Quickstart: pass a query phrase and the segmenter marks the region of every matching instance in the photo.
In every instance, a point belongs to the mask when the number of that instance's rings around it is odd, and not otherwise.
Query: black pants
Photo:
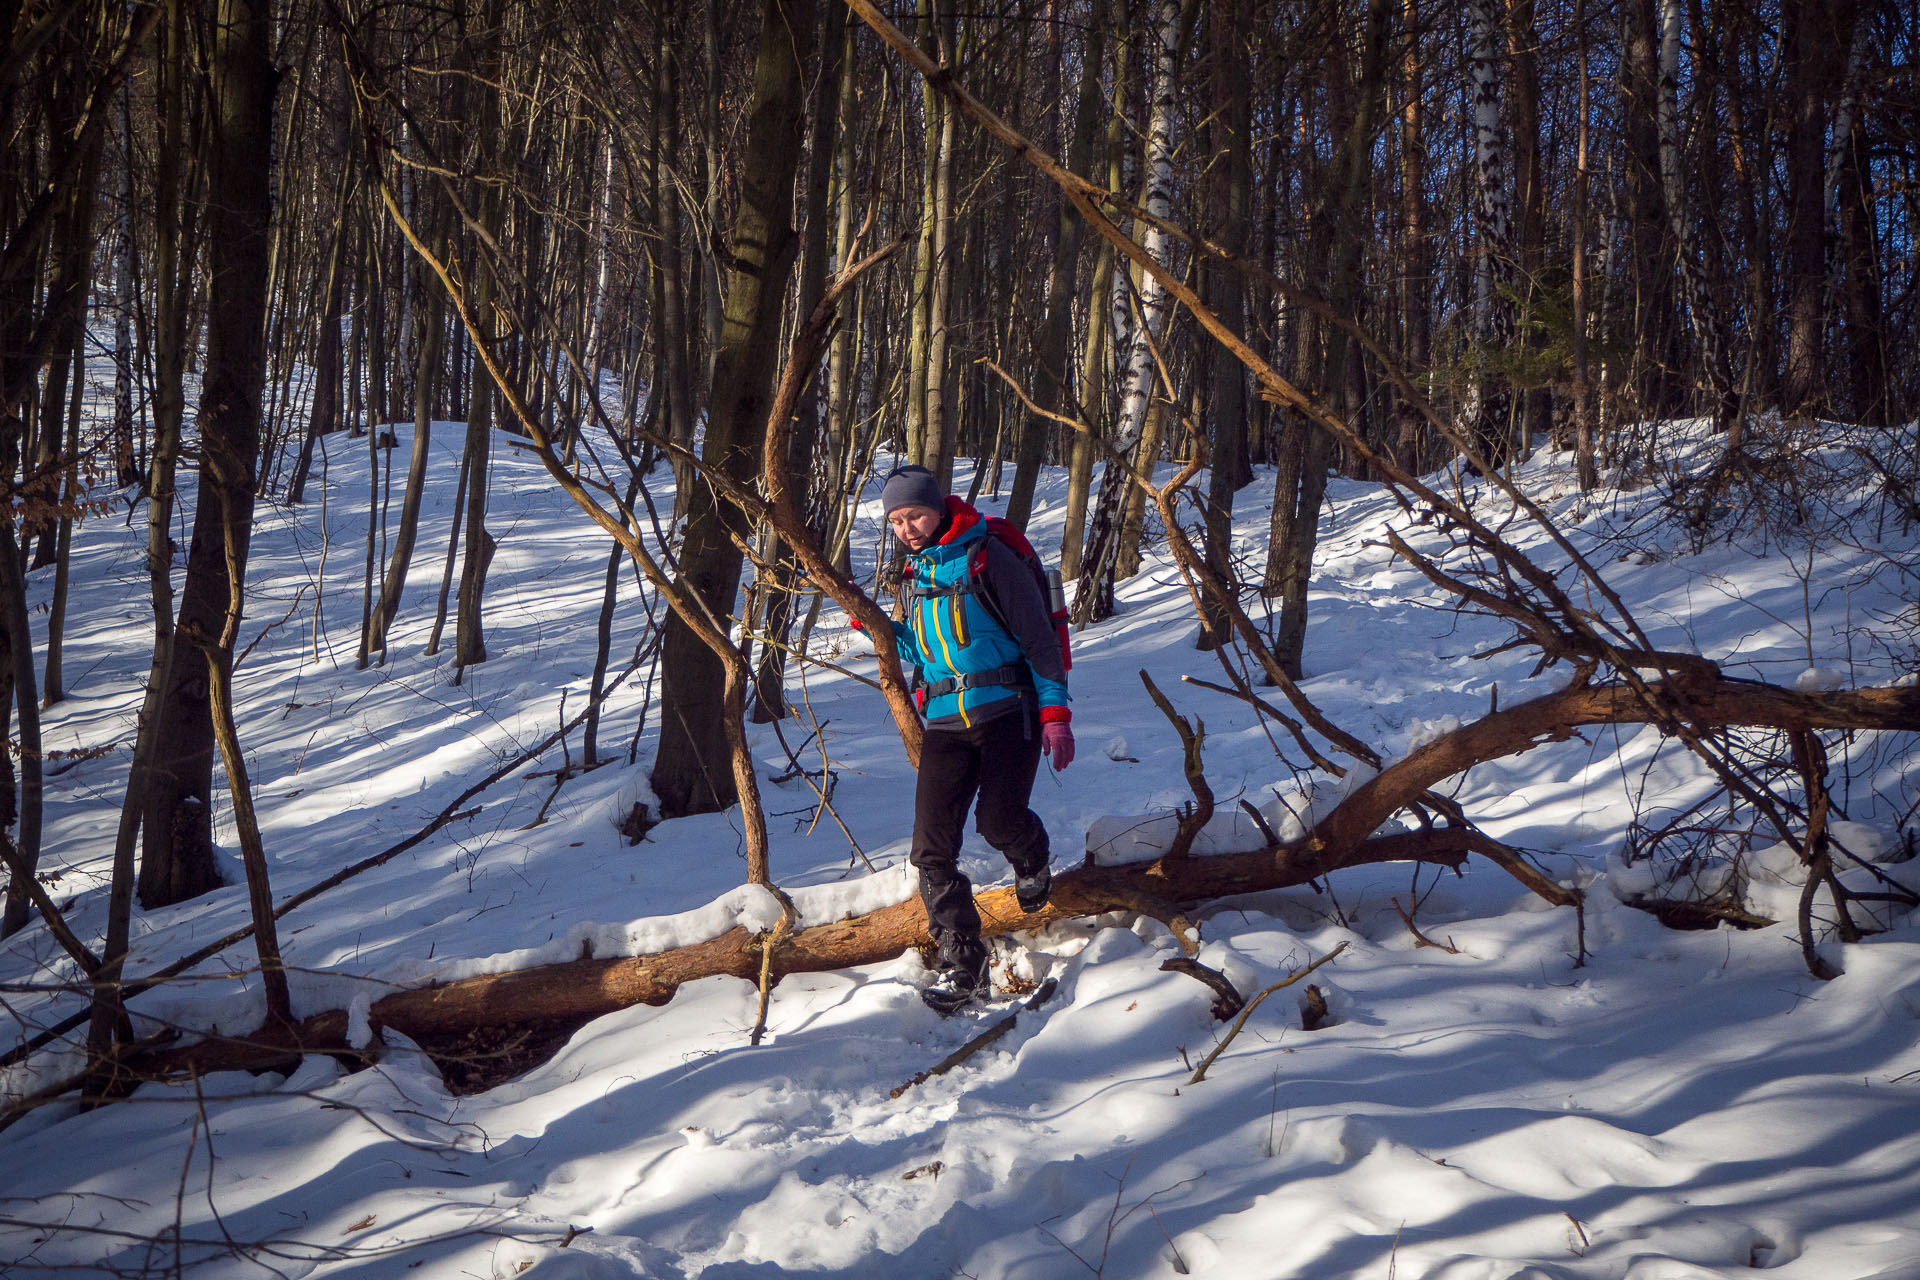
[[[966,815],[977,794],[976,825],[981,836],[1007,859],[1018,875],[1032,874],[1048,863],[1049,847],[1045,826],[1027,806],[1042,751],[1034,713],[1023,698],[1021,708],[964,729],[928,729],[924,738],[915,799],[915,824],[909,861],[919,872],[920,890],[933,937],[940,948],[939,964],[976,967],[985,955],[971,884],[957,866]]]

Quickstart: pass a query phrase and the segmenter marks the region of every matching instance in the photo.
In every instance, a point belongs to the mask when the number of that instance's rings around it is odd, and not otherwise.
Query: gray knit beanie
[[[927,468],[912,463],[897,468],[887,477],[882,490],[883,513],[889,516],[897,509],[908,506],[920,506],[945,513],[945,496],[937,479]]]

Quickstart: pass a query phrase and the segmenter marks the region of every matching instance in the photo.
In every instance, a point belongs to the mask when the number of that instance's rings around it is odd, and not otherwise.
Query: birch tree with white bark
[[[1499,355],[1512,345],[1514,330],[1512,307],[1514,265],[1510,191],[1505,174],[1507,148],[1501,113],[1503,82],[1501,0],[1471,0],[1466,9],[1469,27],[1469,70],[1474,144],[1474,209],[1475,250],[1472,330],[1477,347],[1474,379],[1466,400],[1463,423],[1487,464],[1501,466],[1513,449],[1512,394],[1505,377],[1498,368]]]
[[[1128,485],[1128,463],[1151,466],[1151,459],[1134,457],[1146,424],[1149,402],[1157,372],[1154,350],[1164,334],[1171,301],[1158,279],[1145,275],[1137,289],[1138,315],[1123,383],[1124,390],[1109,459],[1089,528],[1073,615],[1079,626],[1114,614],[1114,579],[1120,540],[1120,515]],[[1165,221],[1171,216],[1173,175],[1172,121],[1175,108],[1175,64],[1180,32],[1180,0],[1157,0],[1154,27],[1154,80],[1145,158],[1146,177],[1144,207],[1153,218]],[[1141,238],[1142,247],[1157,261],[1166,262],[1170,241],[1163,231],[1149,221]]]

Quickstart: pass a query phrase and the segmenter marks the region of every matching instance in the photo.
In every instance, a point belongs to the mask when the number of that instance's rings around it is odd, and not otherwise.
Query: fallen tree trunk
[[[757,982],[762,967],[761,935],[739,926],[713,939],[647,956],[585,959],[394,992],[371,1005],[370,1021],[426,1043],[475,1028],[579,1022],[637,1004],[665,1005],[684,983],[721,974]],[[1458,868],[1486,839],[1467,829],[1439,828],[1367,839],[1347,849],[1308,851],[1304,841],[1253,852],[1069,870],[1055,877],[1051,901],[1038,913],[1021,913],[1009,886],[977,894],[983,935],[989,937],[1120,909],[1164,918],[1171,904],[1302,885],[1342,868],[1384,862],[1423,862]],[[771,966],[776,977],[884,962],[914,947],[931,947],[923,907],[916,897],[863,915],[796,930],[777,947]],[[123,1073],[146,1077],[268,1066],[298,1052],[349,1053],[346,1013],[332,1010],[288,1028],[268,1027],[244,1037],[215,1036],[184,1046],[136,1053],[120,1063]]]
[[[1038,913],[1020,913],[1010,887],[976,895],[985,937],[1039,927],[1054,921],[1123,909],[1161,919],[1190,951],[1193,943],[1174,904],[1302,885],[1347,867],[1390,862],[1423,862],[1458,868],[1472,852],[1488,857],[1550,903],[1573,905],[1579,894],[1552,881],[1513,852],[1467,825],[1373,836],[1398,811],[1415,806],[1434,785],[1478,765],[1571,737],[1583,724],[1638,723],[1909,731],[1920,729],[1920,686],[1814,694],[1725,677],[1706,661],[1692,658],[1682,674],[1647,686],[1653,698],[1622,684],[1580,684],[1491,714],[1423,746],[1359,786],[1303,838],[1252,852],[1177,858],[1114,867],[1086,866],[1056,876],[1051,902]],[[723,974],[754,982],[761,976],[763,935],[738,927],[716,938],[648,956],[586,959],[393,992],[371,1006],[371,1022],[429,1043],[482,1027],[573,1025],[636,1004],[665,1004],[683,983]],[[794,931],[780,941],[768,967],[773,978],[885,962],[912,947],[931,947],[922,904],[911,899],[870,913]],[[211,1037],[187,1046],[135,1052],[118,1063],[120,1071],[140,1077],[264,1065],[304,1052],[349,1053],[346,1013],[334,1010],[291,1027],[269,1027],[245,1037]]]
[[[1656,657],[1685,668],[1667,680],[1646,683],[1646,694],[1624,683],[1574,684],[1565,689],[1494,712],[1422,746],[1360,786],[1308,834],[1308,842],[1324,841],[1329,848],[1342,848],[1378,829],[1392,814],[1438,784],[1479,764],[1517,755],[1541,744],[1569,739],[1579,727],[1606,724],[1655,724],[1673,730],[1683,725],[1695,731],[1734,726],[1794,731],[1849,730],[1920,731],[1920,686],[1887,687],[1809,694],[1766,683],[1727,678],[1708,660],[1677,655],[1648,655],[1650,666]]]

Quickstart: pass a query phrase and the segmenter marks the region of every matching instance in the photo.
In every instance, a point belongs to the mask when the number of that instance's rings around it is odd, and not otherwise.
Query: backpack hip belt
[[[921,686],[923,697],[928,700],[956,692],[975,688],[996,687],[1032,688],[1031,673],[1024,662],[1015,662],[984,672],[959,674],[953,677],[925,683]]]

